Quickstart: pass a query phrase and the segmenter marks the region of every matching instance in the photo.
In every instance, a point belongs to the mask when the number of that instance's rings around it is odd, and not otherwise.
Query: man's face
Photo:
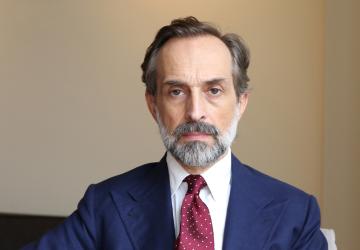
[[[170,40],[160,49],[157,60],[157,92],[155,96],[147,93],[146,97],[149,108],[153,116],[169,136],[173,136],[173,143],[179,146],[196,144],[202,146],[193,150],[201,150],[205,147],[210,147],[218,145],[219,137],[226,135],[235,123],[235,135],[237,123],[246,106],[247,100],[247,95],[243,95],[238,99],[235,92],[232,76],[232,59],[228,48],[218,38],[211,36],[202,36],[193,38],[175,38]],[[225,145],[226,148],[217,153],[218,155],[207,164],[213,163],[224,153],[229,145]],[[189,127],[183,124],[193,124]],[[217,132],[208,127],[213,127]]]

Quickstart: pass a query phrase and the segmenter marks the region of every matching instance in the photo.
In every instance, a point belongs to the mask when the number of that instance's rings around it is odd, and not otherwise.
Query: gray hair
[[[155,96],[156,94],[156,59],[160,49],[166,42],[172,38],[183,38],[210,35],[217,37],[227,46],[232,56],[233,66],[232,72],[234,85],[237,97],[246,92],[248,88],[248,83],[249,79],[247,75],[247,69],[249,65],[249,51],[244,42],[238,35],[231,33],[222,35],[218,29],[207,23],[198,21],[195,17],[189,16],[191,17],[182,18],[173,20],[170,25],[165,26],[160,29],[156,35],[154,40],[148,48],[147,48],[144,60],[141,66],[143,72],[142,75],[142,80],[146,86],[146,91]]]

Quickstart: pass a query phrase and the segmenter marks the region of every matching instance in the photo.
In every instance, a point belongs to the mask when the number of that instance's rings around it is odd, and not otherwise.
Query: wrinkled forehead
[[[223,42],[216,37],[208,35],[184,38],[171,38],[160,50],[157,59],[157,76],[159,80],[164,77],[173,75],[176,76],[189,76],[206,77],[210,76],[227,77],[231,76],[232,68],[232,58],[229,50]]]

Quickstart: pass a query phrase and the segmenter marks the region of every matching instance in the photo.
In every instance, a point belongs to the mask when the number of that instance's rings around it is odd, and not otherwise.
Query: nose
[[[201,95],[201,93],[195,93],[193,92],[189,98],[187,102],[187,111],[186,109],[187,116],[187,120],[190,121],[204,121],[206,118],[206,114],[205,101]]]

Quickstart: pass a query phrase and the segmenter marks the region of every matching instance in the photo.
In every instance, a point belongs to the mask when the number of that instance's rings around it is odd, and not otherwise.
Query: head
[[[239,37],[234,34],[228,34],[222,35],[217,29],[210,25],[199,21],[193,17],[182,19],[175,19],[171,24],[160,29],[153,42],[147,50],[142,67],[143,73],[142,78],[146,85],[146,100],[150,111],[159,126],[163,141],[167,149],[184,165],[192,167],[209,167],[221,157],[229,147],[235,137],[237,124],[246,107],[248,95],[248,81],[247,70],[249,63],[249,52]]]

